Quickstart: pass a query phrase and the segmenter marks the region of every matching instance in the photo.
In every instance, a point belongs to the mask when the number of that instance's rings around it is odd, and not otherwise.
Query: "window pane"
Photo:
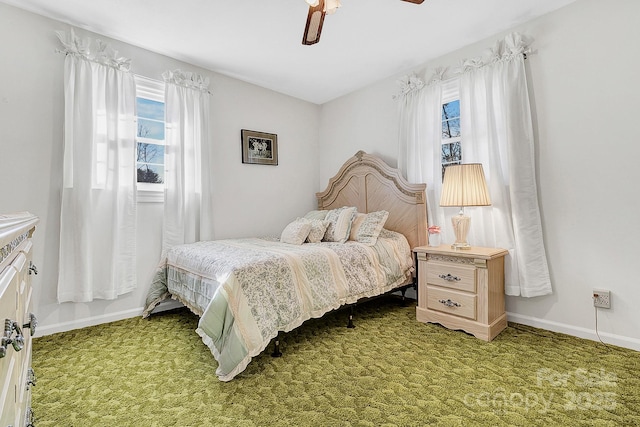
[[[145,119],[138,119],[138,132],[137,136],[140,137],[159,140],[164,140],[164,123]]]
[[[137,159],[137,175],[138,189],[143,196],[150,192],[161,194],[164,188],[165,136],[165,113],[164,94],[165,86],[163,82],[136,76],[136,111],[137,127],[136,131]],[[155,199],[143,197],[144,201],[162,201],[162,198]]]
[[[448,103],[442,105],[442,121],[447,120],[453,118],[460,118],[460,107],[459,100],[455,100]]]
[[[460,102],[458,98],[449,102],[442,104],[442,149],[441,153],[442,175],[444,179],[444,172],[447,166],[454,164],[458,164],[462,163],[460,120]]]
[[[450,164],[456,162],[458,163],[461,162],[461,146],[460,142],[455,142],[449,143],[442,144],[442,156],[441,160],[442,164]]]
[[[442,139],[460,137],[460,121],[460,118],[450,119],[442,122]]]
[[[155,144],[143,143],[138,143],[137,157],[137,161],[143,163],[149,163],[164,164],[164,146]]]
[[[164,167],[161,165],[153,165],[142,163],[138,163],[137,168],[137,182],[156,183],[163,183],[164,179]]]
[[[460,109],[459,100],[455,100],[450,102],[449,102],[442,105],[442,137],[443,139],[447,138],[460,137]]]
[[[136,100],[137,113],[138,117],[152,119],[160,121],[164,121],[165,118],[164,113],[164,103],[143,98],[138,97]]]

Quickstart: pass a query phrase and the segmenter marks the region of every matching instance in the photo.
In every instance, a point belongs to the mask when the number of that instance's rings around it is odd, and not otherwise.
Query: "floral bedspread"
[[[375,246],[368,246],[354,242],[293,245],[257,238],[197,242],[172,248],[156,274],[148,295],[144,317],[148,315],[159,302],[170,296],[179,300],[200,316],[197,331],[218,362],[217,374],[220,380],[229,381],[245,369],[251,359],[262,352],[279,331],[290,331],[312,317],[319,317],[329,311],[362,298],[382,294],[404,283],[410,276],[413,269],[412,255],[406,239],[400,234],[384,230]]]

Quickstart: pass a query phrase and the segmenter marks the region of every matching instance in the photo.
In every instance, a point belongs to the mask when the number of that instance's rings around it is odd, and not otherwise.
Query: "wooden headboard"
[[[411,184],[402,176],[398,170],[390,167],[382,159],[368,154],[363,151],[358,151],[355,155],[346,161],[335,176],[330,179],[327,188],[322,192],[316,193],[318,204],[318,209],[333,209],[345,206],[355,206],[359,212],[366,213],[384,210],[389,211],[389,216],[385,225],[386,229],[402,233],[407,239],[412,249],[418,246],[427,245],[427,233],[426,184]]]

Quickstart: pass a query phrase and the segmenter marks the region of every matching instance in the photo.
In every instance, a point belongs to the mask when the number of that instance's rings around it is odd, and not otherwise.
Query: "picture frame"
[[[243,129],[241,131],[242,157],[242,163],[251,164],[278,165],[278,148],[277,135],[275,134]]]

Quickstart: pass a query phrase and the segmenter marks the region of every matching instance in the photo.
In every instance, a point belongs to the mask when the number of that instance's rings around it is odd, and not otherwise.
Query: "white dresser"
[[[0,377],[2,382],[0,392],[0,427],[17,427],[32,426],[34,417],[31,408],[31,388],[35,383],[35,377],[31,365],[31,337],[35,332],[36,318],[31,311],[32,301],[31,277],[38,272],[32,261],[32,236],[39,218],[27,212],[9,215],[0,215],[0,328],[2,326],[0,348]]]

